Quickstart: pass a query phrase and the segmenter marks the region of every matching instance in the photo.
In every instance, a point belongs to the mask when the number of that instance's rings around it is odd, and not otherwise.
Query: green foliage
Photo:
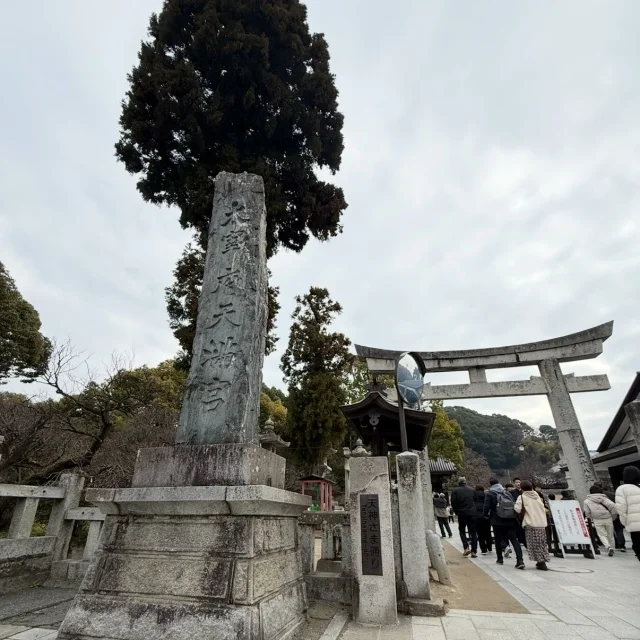
[[[347,422],[339,408],[344,402],[344,395],[338,378],[331,373],[322,372],[310,375],[302,384],[300,388],[293,387],[290,391],[290,422],[289,435],[297,457],[302,460],[315,463],[322,461],[332,448],[338,448],[348,431]]]
[[[31,377],[38,375],[46,365],[51,349],[51,342],[40,333],[41,321],[35,308],[22,297],[9,273],[0,261],[0,385],[8,378],[20,375]]]
[[[280,244],[297,251],[302,249],[311,235],[324,240],[340,232],[340,216],[347,206],[341,189],[318,179],[313,170],[319,166],[338,171],[343,147],[343,117],[338,111],[334,76],[330,73],[328,47],[323,35],[309,33],[306,8],[297,0],[165,0],[160,15],[151,15],[148,41],[142,42],[138,64],[128,77],[130,87],[122,106],[120,139],[116,145],[116,155],[131,174],[139,174],[138,189],[146,201],[179,206],[182,225],[202,231],[207,228],[213,196],[213,179],[220,171],[251,172],[264,177],[268,216],[268,238],[270,253]]]
[[[260,396],[260,410],[259,425],[262,430],[267,419],[270,417],[274,424],[274,429],[276,433],[281,434],[286,433],[287,427],[287,409],[280,399],[272,399],[268,394],[263,391]]]
[[[165,297],[171,328],[182,349],[176,360],[177,367],[188,371],[191,365],[193,342],[195,335],[199,296],[202,286],[206,253],[206,234],[199,234],[195,244],[188,244],[177,264],[173,274],[175,279],[173,285],[165,290]],[[279,288],[268,286],[268,305],[267,336],[265,348],[266,356],[274,350],[278,338],[275,334],[275,321],[280,308],[278,301]]]
[[[549,425],[541,425],[538,430],[541,438],[547,442],[552,441],[558,441],[558,437],[557,430],[553,426]]]
[[[279,401],[286,406],[287,402],[287,396],[283,391],[276,387],[267,387],[264,383],[262,386],[262,392],[266,394],[271,400],[275,401]]]
[[[516,468],[520,461],[520,453],[518,449],[523,439],[524,434],[532,432],[531,427],[525,423],[500,414],[484,415],[465,407],[456,406],[445,409],[449,417],[458,421],[462,430],[465,444],[469,448],[485,457],[489,465],[494,471],[499,472]]]
[[[463,465],[463,451],[465,444],[461,427],[455,419],[449,417],[443,406],[442,401],[435,400],[431,402],[431,409],[436,415],[428,445],[430,458],[435,459],[440,456],[451,461],[459,468]]]
[[[354,359],[349,371],[345,377],[344,386],[346,396],[348,404],[356,403],[364,398],[367,394],[369,390],[369,386],[374,382],[374,378],[367,366],[366,362],[360,360]],[[394,381],[393,376],[384,375],[375,376],[378,382],[385,387],[394,387]]]
[[[297,297],[287,350],[282,357],[281,366],[288,387],[289,433],[294,451],[299,460],[311,463],[319,462],[329,453],[330,449],[340,447],[347,433],[347,423],[339,407],[347,401],[344,386],[345,375],[350,371],[354,358],[349,352],[350,341],[342,333],[330,332],[329,328],[333,320],[342,310],[341,306],[330,298],[326,289],[312,287],[307,295]]]

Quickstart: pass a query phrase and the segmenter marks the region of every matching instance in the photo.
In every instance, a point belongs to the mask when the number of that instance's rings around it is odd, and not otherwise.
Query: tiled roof
[[[433,473],[449,473],[453,474],[457,471],[457,467],[450,460],[440,457],[436,459],[430,459],[429,461],[430,471]]]

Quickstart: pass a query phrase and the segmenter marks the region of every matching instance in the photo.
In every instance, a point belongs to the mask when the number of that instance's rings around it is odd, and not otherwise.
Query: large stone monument
[[[87,500],[99,505],[107,515],[99,548],[77,596],[61,627],[59,639],[161,640],[278,640],[290,637],[304,620],[306,597],[298,544],[297,516],[307,508],[311,498],[283,490],[285,460],[258,444],[258,412],[267,315],[266,220],[263,180],[254,175],[221,173],[216,177],[214,202],[192,363],[175,446],[140,451],[131,489],[99,489],[87,491]]]

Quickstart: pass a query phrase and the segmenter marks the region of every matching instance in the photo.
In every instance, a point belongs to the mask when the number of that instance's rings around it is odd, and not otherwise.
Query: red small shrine
[[[317,505],[320,511],[332,511],[333,507],[333,482],[320,476],[314,475],[310,475],[300,479],[302,484],[301,493],[312,497],[313,504]]]

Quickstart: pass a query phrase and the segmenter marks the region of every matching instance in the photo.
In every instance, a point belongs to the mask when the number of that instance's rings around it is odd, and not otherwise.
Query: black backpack
[[[496,514],[499,518],[506,519],[515,519],[516,517],[514,500],[512,495],[506,491],[496,492],[497,501]]]

